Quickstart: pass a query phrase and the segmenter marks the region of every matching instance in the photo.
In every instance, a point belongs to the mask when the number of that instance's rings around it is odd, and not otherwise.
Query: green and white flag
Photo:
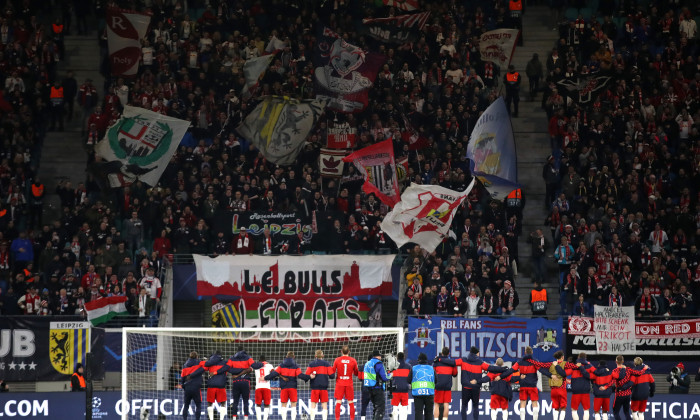
[[[104,137],[96,146],[95,150],[97,155],[107,162],[104,168],[111,187],[118,187],[132,184],[138,179],[147,184],[153,186],[157,184],[162,174],[187,130],[191,122],[162,115],[142,108],[126,106],[120,119],[108,129]]]

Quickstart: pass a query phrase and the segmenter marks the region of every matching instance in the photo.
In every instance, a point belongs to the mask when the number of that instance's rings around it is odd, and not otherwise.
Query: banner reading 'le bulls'
[[[109,55],[109,60],[112,74],[116,76],[134,76],[138,71],[139,62],[141,57],[141,45],[140,40],[145,37],[150,22],[151,16],[148,14],[114,8],[108,8],[106,16],[106,27]]]

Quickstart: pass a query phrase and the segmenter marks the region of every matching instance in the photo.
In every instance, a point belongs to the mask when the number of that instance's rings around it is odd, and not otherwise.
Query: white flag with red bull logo
[[[158,181],[190,125],[189,121],[173,118],[141,108],[126,106],[120,119],[108,129],[103,139],[95,147],[96,154],[106,162],[101,165],[101,171],[107,178],[112,187],[118,187],[132,184],[138,179],[147,184],[152,186],[156,185]]]
[[[381,224],[382,230],[388,234],[396,243],[399,248],[409,242],[415,243],[429,252],[433,252],[448,234],[455,212],[462,204],[474,186],[476,179],[472,179],[465,191],[459,192],[435,185],[425,185],[413,184],[402,193],[401,200],[384,219]]]
[[[506,67],[510,64],[514,51],[519,32],[517,29],[498,29],[486,32],[481,35],[479,44],[481,60],[486,61],[490,61],[502,68]]]
[[[151,18],[150,14],[146,14],[128,10],[123,10],[111,7],[107,9],[106,18],[106,27],[109,55],[109,61],[112,74],[116,76],[133,76],[137,74],[142,53],[141,46],[141,41],[146,35]]]

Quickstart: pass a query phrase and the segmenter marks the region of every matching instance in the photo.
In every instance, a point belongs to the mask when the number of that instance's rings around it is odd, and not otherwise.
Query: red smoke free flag
[[[106,15],[106,27],[109,55],[109,61],[112,74],[116,76],[134,76],[138,71],[139,64],[141,57],[141,44],[140,40],[145,37],[150,22],[151,16],[148,14],[114,8],[108,8]]]
[[[383,202],[392,207],[400,201],[400,194],[393,147],[393,140],[391,138],[364,148],[344,158],[344,162],[352,162],[358,170],[365,178],[363,189],[367,194],[373,193]]]
[[[85,309],[87,313],[87,318],[92,324],[94,326],[104,323],[117,316],[127,314],[127,312],[125,304],[128,299],[124,296],[112,296],[98,299],[85,303]]]

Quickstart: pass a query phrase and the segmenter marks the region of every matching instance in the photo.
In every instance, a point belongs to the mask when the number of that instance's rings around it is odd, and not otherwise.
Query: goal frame
[[[128,342],[127,338],[129,333],[146,334],[151,333],[157,335],[161,333],[210,332],[229,332],[233,333],[238,332],[258,332],[263,331],[266,333],[310,332],[317,333],[321,332],[336,333],[345,333],[349,331],[361,331],[370,334],[375,333],[395,334],[397,338],[397,345],[396,352],[400,352],[405,351],[405,331],[403,327],[346,328],[266,328],[262,329],[258,328],[218,328],[174,327],[124,327],[122,330],[122,355],[121,378],[121,398],[123,410],[121,418],[127,420],[130,409],[126,409],[127,405],[127,390],[128,381],[127,374]],[[158,352],[159,358],[163,356],[162,352]],[[161,362],[157,365],[161,367]],[[168,368],[164,366],[162,368]]]

